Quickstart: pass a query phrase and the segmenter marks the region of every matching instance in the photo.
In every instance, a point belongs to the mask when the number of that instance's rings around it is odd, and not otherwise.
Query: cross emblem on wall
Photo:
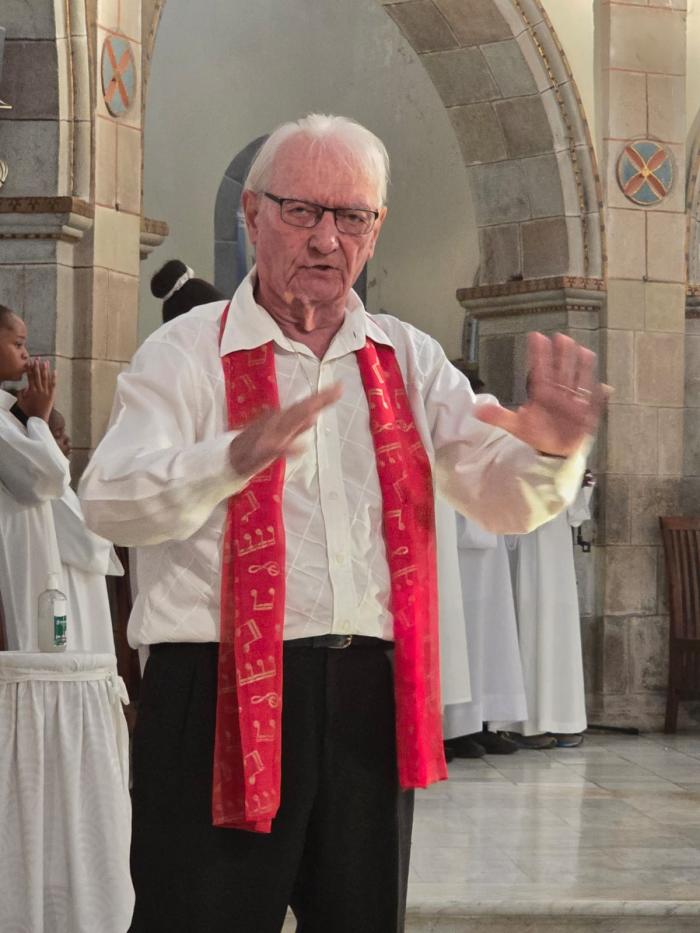
[[[112,115],[116,117],[122,116],[129,110],[134,98],[136,86],[136,67],[132,47],[127,39],[113,34],[106,38],[103,45],[101,61],[101,69],[103,96],[107,108]]]
[[[618,182],[623,192],[631,201],[642,206],[652,206],[663,200],[668,194],[673,184],[674,176],[674,168],[671,154],[665,146],[653,140],[636,140],[625,145],[618,161]]]

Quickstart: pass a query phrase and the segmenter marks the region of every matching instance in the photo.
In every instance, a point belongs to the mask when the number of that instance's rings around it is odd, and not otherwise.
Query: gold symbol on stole
[[[413,619],[403,608],[394,613],[394,621],[396,626],[405,629],[409,629],[413,627],[414,623]]]
[[[407,395],[404,388],[396,388],[394,392],[395,405],[397,409],[402,409],[404,406],[402,401],[407,400]]]
[[[256,742],[261,743],[270,743],[275,741],[275,732],[276,724],[274,720],[270,719],[268,722],[269,732],[263,732],[260,721],[254,719],[253,723],[256,735]]]
[[[400,507],[399,509],[389,510],[386,512],[387,519],[397,519],[398,523],[398,530],[405,530],[405,525],[402,518],[402,511],[403,511]]]
[[[255,395],[255,384],[249,375],[244,374],[236,379],[236,383],[240,382],[243,384],[243,388],[236,389],[237,394],[235,399],[239,403],[243,403],[246,399],[248,395]]]
[[[266,668],[264,660],[258,659],[255,663],[255,668],[251,662],[245,662],[243,666],[246,672],[245,677],[239,673],[239,686],[244,686],[256,682],[276,677],[276,667],[274,657],[270,656],[268,658],[269,667]]]
[[[265,527],[268,535],[266,538],[262,529],[255,529],[254,536],[247,532],[242,535],[243,543],[243,547],[237,542],[237,548],[238,556],[241,557],[274,546],[276,542],[276,534],[273,526],[269,525]]]
[[[407,586],[411,587],[414,585],[414,581],[410,577],[411,574],[417,573],[417,565],[411,565],[396,571],[392,574],[392,578],[398,580],[401,578],[405,578],[405,582]]]
[[[262,638],[261,633],[254,619],[249,619],[244,624],[238,633],[241,638],[244,638],[243,632],[244,628],[248,630],[249,636],[243,642],[243,650],[247,653],[250,649],[250,645]]]
[[[392,484],[395,494],[400,501],[405,501],[405,495],[403,491],[403,485],[404,481],[408,478],[407,474],[404,470],[401,477]]]
[[[274,608],[274,604],[275,592],[274,588],[268,588],[267,592],[269,599],[268,603],[258,599],[258,589],[251,589],[251,594],[253,598],[253,612],[269,611]]]
[[[267,359],[268,345],[262,345],[264,346],[249,351],[248,358],[249,367],[259,366],[264,365]]]
[[[277,708],[280,704],[280,696],[274,692],[270,692],[264,695],[256,695],[251,697],[251,704],[256,705],[265,702],[273,709]]]
[[[250,516],[251,515],[260,508],[260,504],[255,495],[252,491],[247,491],[245,494],[245,498],[248,504],[249,508],[241,517],[241,521],[247,522]]]
[[[379,383],[385,384],[384,373],[380,363],[378,361],[373,364],[371,368],[375,375]]]
[[[373,399],[378,398],[381,403],[381,407],[386,410],[389,410],[389,406],[384,396],[384,393],[382,389],[375,388],[368,390],[368,400],[370,409],[374,410],[377,406]]]
[[[377,454],[380,458],[386,454],[389,463],[392,464],[399,462],[400,458],[393,456],[401,449],[401,445],[398,441],[393,443],[387,444],[377,447]]]
[[[260,794],[253,794],[252,797],[254,804],[253,808],[251,810],[251,815],[262,815],[268,812],[274,808],[274,804],[268,791],[262,791],[262,799]]]
[[[395,428],[395,422],[387,422],[382,424],[374,424],[371,429],[373,434],[377,434],[386,432],[391,430]]]
[[[392,557],[400,556],[404,556],[409,553],[409,549],[405,546],[401,546],[392,551]]]
[[[265,768],[258,750],[254,750],[244,756],[244,768],[247,772],[248,768],[252,768],[252,773],[247,777],[248,783],[252,785],[256,783],[256,776],[266,769]]]
[[[263,483],[270,482],[273,474],[272,467],[270,467],[265,470],[257,474],[251,479],[251,483]]]
[[[263,564],[259,564],[251,565],[248,569],[249,574],[256,574],[262,571],[266,571],[270,577],[275,577],[281,574],[279,564],[275,561],[269,561]]]

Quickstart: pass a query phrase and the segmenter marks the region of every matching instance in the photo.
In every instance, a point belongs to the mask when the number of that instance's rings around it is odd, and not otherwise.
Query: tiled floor
[[[456,760],[450,766],[450,780],[417,794],[409,893],[409,931],[580,931],[700,931],[700,735],[630,737],[622,735],[590,734],[580,748],[545,751],[520,751],[511,756],[492,756],[479,760]]]
[[[627,910],[634,910],[635,902],[660,902],[656,913],[664,913],[664,904],[683,902],[685,910],[697,910],[696,925],[688,928],[700,930],[700,735],[635,737],[591,734],[579,748],[544,751],[520,751],[513,755],[451,763],[450,780],[418,794],[413,840],[409,902],[414,912],[427,913],[445,903],[479,906],[484,915],[495,905],[504,913],[520,902],[551,910],[555,901],[563,905],[588,900],[591,910],[601,909],[601,902],[628,902]],[[663,927],[672,933],[674,925]]]

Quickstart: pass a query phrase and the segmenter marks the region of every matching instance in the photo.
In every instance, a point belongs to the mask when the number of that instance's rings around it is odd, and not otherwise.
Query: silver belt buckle
[[[334,650],[341,650],[346,648],[350,646],[354,637],[350,634],[342,636],[334,636],[337,638],[342,638],[342,643],[333,644],[329,646]]]

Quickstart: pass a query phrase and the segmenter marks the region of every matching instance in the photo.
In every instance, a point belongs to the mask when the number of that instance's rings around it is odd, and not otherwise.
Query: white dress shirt
[[[382,532],[382,506],[366,398],[355,356],[368,337],[395,348],[418,431],[434,464],[437,484],[453,506],[494,531],[526,532],[560,511],[575,496],[585,463],[582,452],[567,460],[543,457],[518,440],[473,418],[476,405],[493,399],[474,396],[465,377],[450,365],[439,345],[430,337],[389,315],[369,316],[354,292],[349,298],[345,319],[321,361],[305,346],[287,338],[270,315],[254,301],[254,269],[236,292],[219,348],[219,324],[225,301],[201,306],[158,329],[138,350],[129,369],[119,377],[110,426],[83,476],[80,492],[87,524],[97,533],[121,545],[138,546],[139,592],[128,627],[132,646],[171,641],[218,641],[221,551],[228,497],[244,489],[251,477],[236,474],[229,461],[229,445],[236,432],[228,431],[221,356],[236,350],[256,348],[272,340],[281,405],[286,406],[338,381],[344,391],[338,404],[324,410],[308,435],[305,451],[286,463],[283,510],[286,538],[287,589],[284,638],[348,632],[392,639],[389,574]]]
[[[37,611],[39,594],[46,588],[48,573],[62,574],[51,503],[51,499],[62,496],[68,486],[70,478],[68,462],[58,447],[45,421],[36,417],[29,418],[25,428],[9,411],[18,400],[8,392],[0,389],[0,595],[4,610],[8,650],[38,651]]]

